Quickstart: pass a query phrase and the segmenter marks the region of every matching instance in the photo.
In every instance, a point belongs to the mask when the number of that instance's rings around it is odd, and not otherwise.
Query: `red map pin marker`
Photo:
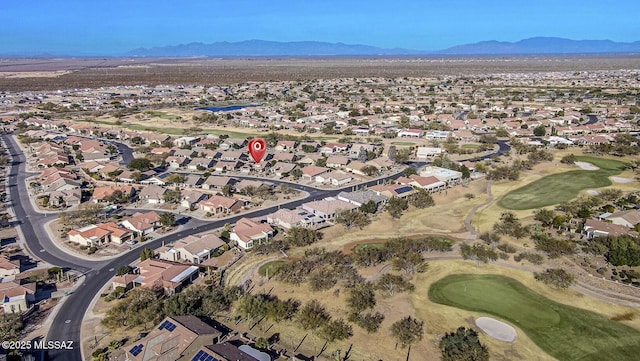
[[[265,154],[267,145],[266,144],[266,143],[263,139],[259,138],[255,138],[250,141],[248,145],[249,149],[249,152],[251,156],[256,163],[260,163],[262,160]]]

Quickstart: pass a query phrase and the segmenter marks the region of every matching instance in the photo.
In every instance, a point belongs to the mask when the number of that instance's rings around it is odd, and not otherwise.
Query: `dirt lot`
[[[368,58],[348,59],[335,57],[319,58],[283,58],[279,59],[257,58],[172,58],[54,59],[6,59],[0,62],[0,72],[39,72],[72,71],[56,77],[8,77],[0,78],[0,88],[10,91],[33,90],[52,90],[64,88],[76,88],[149,84],[180,84],[225,85],[251,81],[325,79],[351,77],[437,77],[444,74],[467,74],[513,72],[605,70],[612,69],[636,69],[638,55],[576,55],[543,57],[524,56],[493,58],[428,57],[416,58],[393,57],[389,58]]]

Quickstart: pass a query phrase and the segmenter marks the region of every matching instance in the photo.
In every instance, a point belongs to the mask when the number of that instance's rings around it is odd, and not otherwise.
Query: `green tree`
[[[533,131],[534,135],[540,137],[545,136],[546,132],[546,130],[545,126],[541,124],[541,125],[536,126]]]
[[[334,220],[338,224],[344,225],[347,229],[351,229],[353,227],[357,227],[361,229],[370,224],[371,222],[370,218],[363,212],[357,209],[351,210],[342,210],[336,213]]]
[[[22,315],[19,313],[0,313],[0,339],[3,341],[16,341],[20,339],[21,332],[24,327],[22,319]]]
[[[422,188],[417,188],[411,199],[411,204],[417,208],[422,209],[434,206],[435,202],[429,192]]]
[[[122,266],[117,268],[116,271],[116,276],[121,276],[129,273],[132,271],[132,267],[127,265],[128,266]]]
[[[441,351],[441,361],[489,361],[489,353],[487,347],[480,343],[477,332],[472,329],[468,329],[464,327],[459,327],[455,332],[447,333],[443,336],[439,344],[439,347]]]
[[[137,170],[143,172],[152,168],[152,164],[151,163],[148,159],[144,158],[135,158],[130,161],[130,162],[128,166],[130,170]]]
[[[402,212],[408,208],[408,202],[406,199],[396,198],[391,198],[388,202],[386,206],[387,210],[392,217],[395,218],[399,218],[402,214]]]
[[[417,174],[417,169],[414,167],[408,167],[404,169],[403,172],[406,177],[411,177],[409,176],[413,175]]]
[[[169,212],[165,212],[159,215],[159,222],[164,226],[171,227],[176,225],[176,219],[175,214]]]
[[[479,263],[487,263],[490,261],[496,261],[498,258],[498,253],[490,247],[480,244],[475,243],[471,246],[466,244],[461,244],[460,249],[462,257],[466,260],[469,259],[475,260]]]
[[[366,203],[362,204],[359,208],[360,211],[367,214],[372,214],[377,212],[378,205],[372,200],[371,200]]]
[[[303,306],[297,315],[297,319],[301,327],[305,330],[315,330],[323,326],[328,323],[332,318],[321,303],[314,299],[309,302]]]
[[[254,322],[258,320],[267,315],[267,301],[263,295],[256,295],[244,294],[239,300],[237,310],[236,310],[238,314]]]
[[[421,254],[417,251],[410,251],[398,253],[396,257],[392,261],[393,268],[397,270],[402,270],[406,275],[410,275],[416,272],[424,272],[428,265]]]
[[[411,345],[421,340],[422,340],[424,330],[423,329],[424,322],[414,318],[408,316],[392,324],[391,328],[391,332],[398,342],[403,348]]]
[[[180,188],[176,187],[172,190],[168,190],[163,196],[164,201],[168,203],[176,203],[180,202],[181,198],[181,192]]]
[[[571,286],[575,281],[575,277],[564,269],[555,268],[553,269],[546,269],[545,271],[538,273],[539,272],[534,273],[534,278],[539,281],[552,286],[556,288],[567,288]]]
[[[577,160],[576,156],[573,154],[568,154],[570,155],[563,156],[561,159],[561,163],[568,164],[574,164]]]
[[[284,241],[291,246],[299,247],[309,245],[315,243],[319,239],[319,235],[317,231],[312,229],[301,227],[292,227],[287,231],[285,236]]]
[[[325,323],[321,328],[319,334],[321,338],[330,343],[336,341],[344,340],[350,338],[353,334],[351,326],[342,319],[334,320]]]
[[[376,303],[375,295],[373,285],[368,282],[363,282],[358,284],[354,287],[349,290],[349,294],[346,300],[348,306],[354,313],[358,313],[374,307]]]
[[[388,293],[390,297],[391,296],[398,292],[413,291],[415,287],[414,285],[407,281],[401,276],[388,273],[382,276],[376,283],[375,289]]]
[[[141,251],[140,260],[143,261],[147,259],[150,259],[155,257],[155,254],[153,250],[148,248],[145,248]]]
[[[551,226],[553,223],[553,221],[556,216],[555,212],[553,210],[545,209],[539,209],[534,212],[534,219],[540,222],[545,226]]]
[[[384,319],[384,315],[378,312],[373,313],[350,313],[349,320],[365,330],[369,334],[377,332],[381,324]]]

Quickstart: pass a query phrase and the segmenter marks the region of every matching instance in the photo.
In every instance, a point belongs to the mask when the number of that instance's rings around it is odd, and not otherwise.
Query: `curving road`
[[[39,214],[32,206],[25,181],[31,174],[26,172],[26,158],[12,136],[3,133],[2,138],[5,142],[13,159],[9,177],[9,185],[12,205],[25,242],[32,254],[46,262],[69,269],[75,269],[85,274],[84,281],[62,304],[53,322],[48,334],[47,340],[74,341],[75,349],[60,351],[49,350],[47,359],[65,361],[82,361],[81,350],[80,330],[84,315],[94,297],[114,275],[114,270],[121,266],[134,262],[139,256],[139,249],[135,249],[113,260],[91,261],[68,254],[58,249],[44,229],[44,223],[56,218],[56,214]],[[396,178],[403,172],[400,172],[356,185],[352,185],[337,189],[327,190],[270,179],[267,180],[276,184],[287,184],[308,193],[307,197],[282,204],[214,221],[190,220],[192,227],[148,242],[144,247],[157,248],[163,243],[174,242],[187,236],[223,227],[227,222],[232,224],[242,217],[261,217],[273,212],[282,207],[294,208],[312,199],[320,199],[331,196],[335,196],[342,191],[374,185],[389,179]],[[113,142],[121,151],[123,163],[128,163],[132,157],[132,150],[123,143]],[[505,142],[501,142],[498,154],[503,154],[510,149]],[[427,163],[415,162],[414,166],[424,165]],[[243,176],[243,178],[253,178],[265,180],[264,178]]]

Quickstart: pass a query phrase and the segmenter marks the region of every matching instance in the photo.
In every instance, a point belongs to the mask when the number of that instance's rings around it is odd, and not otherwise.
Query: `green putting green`
[[[458,274],[445,277],[432,284],[429,290],[429,297],[432,302],[492,315],[503,319],[519,327],[533,342],[550,355],[560,360],[638,360],[640,353],[640,332],[617,321],[613,321],[597,313],[557,303],[534,292],[519,282],[511,278],[497,275],[482,275]]]
[[[287,262],[280,260],[276,260],[264,264],[259,267],[258,272],[261,276],[265,276],[269,275],[270,276],[274,275],[281,266]]]
[[[627,167],[624,163],[619,161],[593,157],[583,156],[576,156],[577,160],[581,162],[588,162],[600,168],[597,170],[575,170],[546,176],[529,184],[508,193],[498,201],[498,205],[506,209],[519,210],[535,209],[564,202],[573,199],[584,189],[606,187],[612,184],[608,177],[621,173]]]

